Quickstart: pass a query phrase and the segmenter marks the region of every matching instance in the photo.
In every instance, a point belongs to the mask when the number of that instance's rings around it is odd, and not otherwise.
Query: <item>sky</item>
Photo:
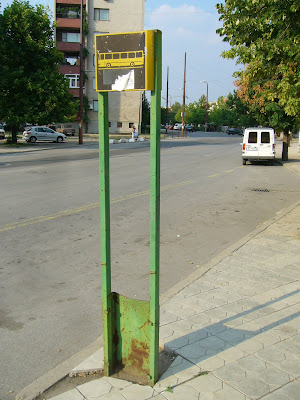
[[[163,81],[162,94],[162,106],[165,106],[166,98],[167,67],[169,67],[169,105],[178,100],[182,104],[183,90],[184,62],[185,51],[187,56],[186,73],[186,103],[197,101],[202,95],[206,96],[207,84],[199,81],[206,81],[208,85],[208,101],[212,102],[217,100],[220,96],[226,96],[235,89],[233,73],[243,67],[236,64],[234,60],[228,60],[221,57],[222,51],[229,49],[229,45],[224,43],[216,31],[221,25],[219,21],[219,16],[215,7],[217,1],[211,0],[145,0],[145,29],[161,29],[163,39],[163,56],[162,77]],[[53,8],[54,0],[29,0],[30,4],[34,5],[38,3]],[[12,1],[6,0],[1,0],[2,9]]]

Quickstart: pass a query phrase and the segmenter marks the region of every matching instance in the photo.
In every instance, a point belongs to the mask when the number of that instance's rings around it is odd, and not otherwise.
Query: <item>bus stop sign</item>
[[[129,33],[113,34],[103,34],[95,36],[95,48],[96,60],[95,64],[96,70],[96,91],[100,92],[117,91],[121,91],[154,90],[154,30]]]

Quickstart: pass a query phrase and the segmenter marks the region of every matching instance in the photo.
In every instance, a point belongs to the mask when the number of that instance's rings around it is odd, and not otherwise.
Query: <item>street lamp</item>
[[[203,80],[199,82],[202,83],[206,83],[207,87],[206,100],[206,106],[205,121],[205,132],[207,131],[208,121],[208,117],[207,119],[208,115],[207,113],[208,111],[208,82]]]

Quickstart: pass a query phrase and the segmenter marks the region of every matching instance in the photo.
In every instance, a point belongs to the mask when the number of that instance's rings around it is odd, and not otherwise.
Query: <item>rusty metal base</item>
[[[133,299],[128,298],[112,291],[111,295],[112,323],[112,335],[113,339],[112,350],[112,373],[126,374],[126,379],[144,384],[151,384],[150,379],[150,302]]]

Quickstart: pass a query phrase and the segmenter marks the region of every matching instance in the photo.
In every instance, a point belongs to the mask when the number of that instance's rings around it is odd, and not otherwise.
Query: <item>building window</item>
[[[69,81],[69,88],[80,88],[80,75],[78,74],[74,74],[70,75],[65,75],[65,76]]]
[[[93,88],[95,91],[96,87],[96,80],[97,79],[93,78]]]
[[[94,9],[94,20],[107,21],[109,20],[109,9],[95,8]]]
[[[129,128],[133,128],[134,123],[132,122],[129,123]]]
[[[99,101],[95,100],[93,102],[93,111],[96,112],[98,111],[98,102]]]
[[[62,42],[75,43],[80,43],[80,33],[68,32],[62,32]]]
[[[117,128],[122,128],[122,122],[117,122]]]

